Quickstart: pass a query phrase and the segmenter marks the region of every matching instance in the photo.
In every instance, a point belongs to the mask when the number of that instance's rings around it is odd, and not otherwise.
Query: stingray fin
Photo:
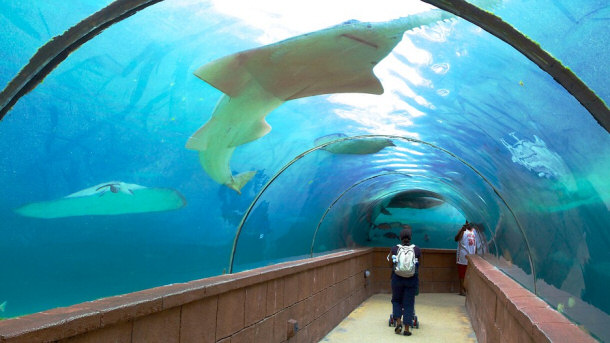
[[[226,185],[230,188],[241,194],[241,190],[245,184],[251,180],[254,176],[256,173],[256,171],[247,171],[249,172],[244,172],[237,175],[233,177],[231,182],[227,184]]]
[[[120,192],[121,192],[128,195],[132,195],[134,194],[132,190],[128,188],[122,187],[120,188]]]
[[[371,73],[355,74],[352,79],[348,79],[343,83],[339,84],[331,77],[327,82],[321,81],[307,86],[293,94],[288,96],[285,100],[292,100],[305,97],[327,94],[342,93],[363,93],[379,95],[385,93],[381,83],[371,70]]]
[[[209,138],[209,134],[208,132],[210,129],[209,121],[201,127],[193,134],[189,138],[185,146],[188,149],[200,151],[206,150],[208,146]]]
[[[204,65],[195,70],[194,75],[226,94],[232,97],[238,96],[246,86],[248,82],[252,79],[252,75],[247,70],[244,65],[251,53],[248,51],[244,51],[215,60]]]

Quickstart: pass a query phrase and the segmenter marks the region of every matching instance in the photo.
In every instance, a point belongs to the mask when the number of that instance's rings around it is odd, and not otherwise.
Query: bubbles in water
[[[449,90],[445,89],[439,89],[438,91],[437,89],[437,94],[444,97],[445,96],[447,96],[450,92]]]
[[[433,65],[432,64],[431,69],[437,74],[443,74],[447,73],[450,67],[451,66],[447,63],[438,63]]]

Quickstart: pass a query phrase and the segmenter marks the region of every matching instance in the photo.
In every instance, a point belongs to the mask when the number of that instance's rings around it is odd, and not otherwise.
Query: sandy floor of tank
[[[411,329],[412,335],[408,336],[394,334],[394,328],[388,326],[389,316],[392,310],[391,303],[391,294],[377,294],[367,299],[325,337],[319,342],[348,342],[352,343],[361,342],[450,342],[454,343],[465,342],[477,342],[476,337],[465,309],[465,298],[457,294],[439,293],[424,293],[416,296],[415,311],[420,323],[419,329]]]

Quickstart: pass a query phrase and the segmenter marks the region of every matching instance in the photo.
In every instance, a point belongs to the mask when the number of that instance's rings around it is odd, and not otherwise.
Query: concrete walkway
[[[465,297],[448,293],[424,293],[417,296],[415,300],[415,311],[420,323],[419,329],[411,328],[412,336],[395,335],[393,327],[388,326],[389,316],[392,310],[391,295],[387,294],[375,294],[364,302],[326,336],[319,342],[348,342],[352,343],[363,342],[369,343],[374,342],[450,342],[454,343],[467,342],[477,342],[476,337],[469,320],[465,307]]]

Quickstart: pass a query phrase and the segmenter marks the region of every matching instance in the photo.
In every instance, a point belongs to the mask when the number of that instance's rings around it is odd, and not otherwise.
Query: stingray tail
[[[226,185],[230,188],[241,194],[241,190],[243,186],[253,178],[256,173],[256,171],[251,171],[247,172],[241,173],[233,177],[231,182],[227,184]]]

